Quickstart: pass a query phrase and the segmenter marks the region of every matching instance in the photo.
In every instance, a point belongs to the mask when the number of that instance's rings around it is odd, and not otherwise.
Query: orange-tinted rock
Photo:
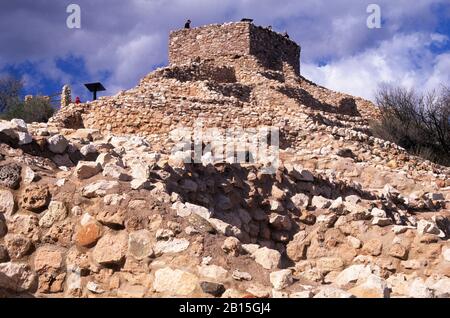
[[[102,235],[102,226],[97,223],[92,222],[78,228],[75,234],[75,241],[77,245],[84,247],[90,247],[94,245],[100,238]]]

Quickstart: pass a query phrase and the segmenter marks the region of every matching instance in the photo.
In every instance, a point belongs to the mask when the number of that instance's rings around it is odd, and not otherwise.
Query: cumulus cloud
[[[448,5],[448,0],[417,0],[413,3],[408,0],[376,0],[382,9],[383,29],[371,30],[366,27],[367,7],[373,0],[284,0],[240,0],[234,1],[212,0],[98,0],[94,1],[82,0],[20,0],[22,1],[0,1],[0,29],[7,30],[0,32],[0,71],[13,67],[32,65],[32,71],[26,71],[23,75],[31,85],[43,86],[46,80],[61,84],[70,83],[81,90],[80,80],[103,80],[110,94],[134,86],[141,77],[155,68],[167,64],[167,44],[169,32],[182,26],[186,18],[192,18],[193,26],[239,20],[243,17],[253,18],[258,25],[271,25],[278,31],[287,30],[292,38],[302,45],[302,70],[319,83],[369,98],[378,76],[384,81],[397,80],[410,85],[423,82],[418,79],[428,75],[427,86],[448,79],[444,68],[448,66],[448,56],[444,53],[433,53],[432,47],[420,41],[427,41],[436,44],[449,39],[435,31],[441,21],[435,12],[438,7]],[[66,8],[72,2],[81,6],[82,28],[78,30],[71,30],[66,27]],[[74,58],[81,63],[68,70],[60,67],[57,61]],[[416,51],[412,55],[404,47]],[[427,60],[420,61],[425,55]]]
[[[422,91],[437,88],[441,85],[450,83],[450,73],[448,72],[450,64],[450,53],[434,54],[432,50],[433,45],[441,45],[450,40],[442,35],[432,34],[414,33],[396,35],[392,39],[381,42],[378,47],[368,49],[358,54],[340,59],[323,66],[319,66],[312,64],[304,64],[302,70],[304,75],[329,88],[374,100],[375,91],[380,84],[393,84],[415,89]]]

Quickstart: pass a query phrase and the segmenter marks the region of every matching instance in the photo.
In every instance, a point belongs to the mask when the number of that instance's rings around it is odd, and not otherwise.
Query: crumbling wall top
[[[254,24],[245,22],[233,22],[235,23],[216,24],[204,26],[192,29],[183,29],[171,32],[169,43],[169,60],[171,65],[176,64],[185,64],[197,59],[211,59],[219,62],[225,62],[242,57],[251,57],[257,59],[260,66],[270,69],[282,71],[286,65],[292,68],[295,73],[299,75],[300,63],[300,46],[293,41],[279,33],[273,31],[263,27],[255,26]]]

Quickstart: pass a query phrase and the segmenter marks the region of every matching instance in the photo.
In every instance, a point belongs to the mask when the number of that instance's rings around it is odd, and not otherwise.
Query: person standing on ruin
[[[188,19],[185,24],[184,28],[186,29],[190,29],[191,20],[189,19]]]

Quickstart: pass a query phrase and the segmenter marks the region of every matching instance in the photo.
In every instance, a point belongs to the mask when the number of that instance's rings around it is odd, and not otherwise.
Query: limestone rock
[[[380,218],[386,218],[387,216],[386,212],[384,210],[376,208],[373,208],[370,213],[371,213],[372,216]]]
[[[279,188],[275,185],[272,186],[271,195],[277,200],[283,200],[285,198],[285,194],[284,191]]]
[[[104,265],[116,264],[120,263],[124,260],[126,253],[128,245],[128,234],[124,231],[117,234],[108,233],[103,236],[97,243],[93,251],[92,255],[94,260],[98,263]]]
[[[245,280],[248,281],[252,280],[252,278],[251,274],[237,270],[234,270],[232,274],[232,278],[239,281]]]
[[[364,282],[348,290],[348,292],[354,295],[359,298],[389,298],[390,290],[387,285],[386,281],[378,276],[371,273],[365,280]]]
[[[347,236],[347,240],[350,246],[356,249],[357,249],[361,248],[362,244],[360,240],[355,237],[351,236]]]
[[[215,265],[202,265],[198,267],[198,271],[200,276],[211,279],[218,282],[221,282],[227,279],[228,275],[228,271],[223,268],[223,267]]]
[[[357,264],[356,265],[352,265],[348,267],[338,274],[335,280],[334,279],[334,283],[341,287],[345,286],[350,283],[354,283],[358,281],[359,280],[365,280],[372,272],[369,265]]]
[[[177,253],[181,252],[185,250],[189,247],[190,244],[188,240],[176,238],[168,241],[159,241],[155,244],[154,249],[155,254],[158,255],[169,253]]]
[[[48,227],[52,226],[55,222],[64,220],[67,216],[67,210],[66,206],[64,202],[56,201],[51,201],[48,206],[47,212],[46,210],[43,215],[39,221],[39,225],[43,227]]]
[[[428,279],[427,282],[428,284],[432,290],[435,297],[440,298],[449,298],[450,296],[450,278],[446,277],[440,277],[436,279],[432,279],[430,283]]]
[[[37,175],[36,174],[30,167],[26,166],[23,169],[23,182],[27,185],[31,184],[31,183],[37,179]]]
[[[233,237],[230,237],[226,238],[222,246],[222,250],[226,253],[235,256],[237,256],[241,253],[242,247],[240,242],[237,238]]]
[[[450,262],[450,247],[444,247],[442,251],[443,258],[446,262]]]
[[[392,220],[389,218],[374,217],[373,221],[372,219],[372,224],[375,225],[377,225],[381,227],[387,226],[392,224]]]
[[[313,207],[314,207],[318,209],[326,209],[330,207],[331,205],[331,201],[321,196],[315,196],[312,198],[311,205]]]
[[[316,260],[316,265],[319,271],[323,273],[324,274],[326,274],[332,271],[339,271],[343,269],[344,265],[344,264],[343,260],[339,257],[324,257]]]
[[[292,298],[313,298],[314,294],[310,291],[306,290],[305,291],[301,291],[292,293],[289,297]]]
[[[408,251],[403,245],[399,244],[393,244],[390,249],[389,251],[389,255],[398,258],[402,260],[406,260],[408,256]]]
[[[256,262],[266,269],[271,270],[279,268],[281,259],[281,254],[276,250],[270,249],[266,247],[262,247],[255,251],[252,256],[254,257]]]
[[[103,176],[117,179],[121,181],[128,181],[132,180],[132,177],[128,174],[126,170],[120,166],[114,163],[108,163],[103,166]]]
[[[21,259],[22,258],[30,253],[32,247],[32,243],[30,239],[23,235],[17,234],[7,234],[4,239],[4,243],[6,248],[8,252],[9,257],[13,260]]]
[[[270,273],[270,281],[272,284],[275,290],[281,290],[289,286],[293,283],[293,278],[291,270],[287,269],[283,270],[282,270]]]
[[[59,270],[63,265],[64,254],[61,249],[50,245],[39,247],[36,251],[34,255],[34,271],[39,272],[49,270]]]
[[[98,174],[101,170],[101,166],[99,163],[88,161],[79,161],[75,169],[76,176],[80,179],[88,179]]]
[[[408,292],[408,296],[414,298],[434,298],[434,294],[433,290],[429,288],[421,278],[415,278],[409,285]]]
[[[381,241],[377,239],[373,239],[368,241],[363,245],[363,251],[373,256],[377,256],[381,255],[382,250],[383,246]]]
[[[18,292],[28,291],[32,291],[36,287],[37,283],[37,278],[28,265],[21,263],[15,263],[10,262],[6,263],[0,263],[0,286],[7,289]]]
[[[315,296],[312,298],[355,298],[352,294],[341,289],[329,286],[321,286]]]
[[[168,267],[167,268],[159,269],[155,272],[155,278],[153,283],[153,287],[156,292],[162,293],[166,293],[173,296],[186,296],[192,293],[197,288],[198,284],[198,278],[194,275],[188,272],[177,269],[173,270]]]
[[[306,194],[302,193],[298,193],[291,197],[291,200],[295,207],[299,209],[305,209],[308,207],[309,203],[309,198]]]
[[[69,144],[68,140],[63,136],[59,134],[58,134],[51,137],[47,139],[49,151],[50,149],[53,153],[60,154],[64,153]]]
[[[100,196],[102,197],[104,196],[111,190],[119,187],[119,183],[116,181],[111,181],[101,180],[90,184],[86,186],[82,189],[82,194],[83,196],[88,198],[92,198]]]
[[[129,236],[128,248],[128,252],[136,258],[140,260],[153,255],[153,251],[151,239],[151,234],[148,230],[144,229],[143,230],[135,231],[130,233]]]
[[[424,220],[420,220],[417,225],[417,230],[420,235],[431,234],[436,235],[441,237],[445,237],[445,233],[437,227],[437,225],[433,222]]]
[[[294,261],[298,261],[302,259],[306,258],[306,256],[307,250],[311,243],[306,234],[303,230],[295,235],[293,240],[288,243],[286,250],[287,256]]]
[[[0,213],[2,213],[6,215],[6,216],[10,216],[13,214],[15,205],[14,198],[13,194],[8,190],[0,190]]]

